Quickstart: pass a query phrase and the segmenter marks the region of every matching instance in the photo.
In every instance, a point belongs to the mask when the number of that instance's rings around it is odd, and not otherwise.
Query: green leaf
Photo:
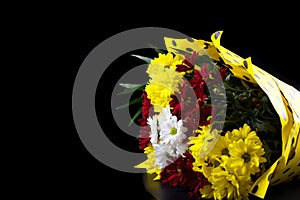
[[[118,84],[121,86],[129,89],[138,87],[139,86],[141,85],[139,84],[135,84],[123,83]]]
[[[142,102],[143,98],[142,100],[142,97],[139,97],[133,100],[128,103],[126,103],[120,106],[116,107],[116,110],[122,109],[130,106],[131,105]]]
[[[138,55],[133,54],[130,56],[133,56],[138,58],[144,61],[149,64],[150,62],[151,64],[152,58],[150,58]]]
[[[135,84],[136,86],[137,87],[129,88],[117,94],[119,95],[132,93],[137,90],[143,90],[145,88],[146,84],[143,84],[139,85]]]
[[[135,114],[130,121],[129,125],[127,126],[131,126],[132,124],[141,113],[142,111],[141,107]]]

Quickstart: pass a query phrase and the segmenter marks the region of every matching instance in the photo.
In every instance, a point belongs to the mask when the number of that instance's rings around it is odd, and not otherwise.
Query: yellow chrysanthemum
[[[161,169],[159,169],[159,167],[155,165],[155,152],[153,146],[149,146],[144,149],[144,152],[147,156],[147,160],[135,166],[135,168],[141,168],[146,169],[147,173],[151,174],[156,173],[157,175],[154,179],[154,180],[158,180],[160,179],[160,175]]]
[[[216,199],[220,200],[225,198],[228,199],[233,199],[237,200],[242,199],[247,199],[247,197],[249,190],[251,186],[251,181],[250,177],[245,177],[247,178],[243,180],[244,182],[239,181],[238,177],[237,177],[233,174],[232,174],[225,170],[221,167],[218,167],[213,169],[209,178],[208,177],[208,181],[212,184],[211,188],[213,189],[213,193],[214,199]]]
[[[172,98],[171,99],[171,94],[173,94],[173,91],[167,87],[164,86],[164,85],[153,83],[149,83],[151,84],[146,85],[145,90],[147,94],[147,97],[150,99],[151,103],[154,107],[154,111],[157,112],[161,112],[162,108],[164,108],[168,106]]]
[[[201,146],[197,156],[199,157],[203,157],[209,154],[212,149],[217,142],[220,136],[219,131],[216,129],[211,130],[211,125],[206,125],[208,126],[201,126],[200,129],[196,130],[197,133],[199,133],[197,137],[198,139],[195,140],[198,146]],[[193,144],[192,140],[194,140],[193,136],[192,138],[191,136],[190,141],[191,139],[190,144]]]
[[[164,68],[158,67],[160,68],[156,70],[156,74],[151,74],[150,77],[151,78],[149,82],[150,83],[160,84],[163,85],[174,92],[179,92],[178,86],[182,86],[184,81],[183,77],[181,74],[170,68]]]
[[[229,150],[230,158],[226,161],[225,165],[229,170],[236,171],[234,172],[240,171],[242,175],[250,174],[254,174],[260,171],[259,164],[267,161],[266,157],[261,157],[265,154],[264,150],[260,144],[253,142],[255,141],[247,140],[244,141],[241,139],[237,141],[232,142],[234,143],[229,144]]]
[[[169,52],[165,54],[159,53],[157,58],[154,58],[150,63],[149,67],[147,71],[147,73],[151,74],[151,65],[155,65],[168,66],[174,69],[174,70],[176,69],[176,65],[181,64],[184,59],[184,57],[182,55],[178,54],[175,55],[175,58],[172,53]]]
[[[182,56],[178,55],[173,58],[173,56],[171,53],[165,54],[160,53],[158,58],[153,59],[148,67],[147,72],[150,78],[149,82],[145,89],[150,100],[152,105],[154,106],[154,112],[160,112],[162,108],[167,106],[171,100],[171,95],[179,92],[179,86],[182,86],[184,81],[183,75],[175,71],[176,65],[181,63],[183,59]]]
[[[189,149],[195,160],[193,164],[193,169],[202,173],[212,185],[200,190],[203,198],[213,197],[215,199],[248,199],[247,196],[250,190],[252,182],[251,175],[259,172],[259,167],[260,163],[268,161],[263,157],[264,153],[264,149],[262,147],[262,143],[257,135],[255,131],[251,131],[250,127],[246,124],[242,128],[236,129],[231,132],[229,131],[223,136],[220,135],[218,130],[211,130],[210,125],[202,127],[196,131],[199,135],[190,137],[189,145],[190,143],[191,145]]]
[[[262,144],[258,136],[257,136],[255,131],[251,131],[251,129],[249,125],[245,124],[244,123],[243,127],[238,128],[240,129],[235,129],[231,132],[228,132],[229,136],[230,134],[230,139],[234,141],[238,141],[239,139],[246,140],[250,141],[250,140],[255,142],[256,143],[260,145],[262,145]]]
[[[229,139],[229,135],[227,134],[223,135],[225,136],[220,136],[217,141],[210,153],[210,155],[212,158],[220,160],[221,157],[224,156],[229,156],[229,145],[232,141]]]
[[[201,188],[200,189],[201,197],[204,198],[208,199],[212,199],[214,197],[213,195],[213,191],[214,191],[211,187],[211,185],[205,185]]]
[[[210,167],[214,165],[214,162],[209,155],[210,152],[212,148],[213,148],[217,141],[220,136],[217,130],[216,129],[212,130],[210,125],[206,126],[200,127],[201,128],[195,132],[200,133],[196,136],[193,136],[189,137],[189,141],[188,143],[192,145],[189,148],[190,151],[195,160],[193,164],[193,170],[203,172],[210,169],[205,169],[206,167]]]

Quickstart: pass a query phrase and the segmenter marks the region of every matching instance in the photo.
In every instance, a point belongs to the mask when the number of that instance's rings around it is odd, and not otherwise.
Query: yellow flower
[[[200,140],[198,145],[202,145],[201,146],[198,157],[203,157],[209,154],[211,150],[212,150],[219,139],[220,137],[219,131],[216,129],[211,130],[211,125],[206,125],[208,126],[201,126],[200,129],[196,130],[197,134],[198,133],[200,134],[196,137],[199,137]]]
[[[144,149],[144,152],[147,156],[147,160],[135,166],[135,168],[142,168],[146,169],[147,173],[151,174],[156,173],[157,175],[154,179],[154,180],[158,180],[160,179],[160,175],[161,169],[159,169],[159,167],[155,165],[155,152],[153,146],[150,145]]]
[[[208,199],[212,199],[214,197],[213,195],[213,191],[214,191],[211,187],[211,185],[205,185],[201,188],[200,189],[201,197],[204,198]]]
[[[169,83],[167,84],[169,87],[170,83],[178,82],[181,79],[183,83],[182,76],[183,75],[177,72],[176,71],[176,65],[181,64],[184,59],[184,57],[180,55],[176,55],[173,59],[173,55],[174,54],[170,53],[165,54],[159,53],[159,57],[158,58],[154,58],[148,66],[147,71],[146,71],[151,79],[152,82],[162,83],[160,84]]]
[[[176,65],[181,64],[184,59],[185,58],[182,55],[178,54],[176,54],[174,58],[173,55],[171,52],[169,52],[166,54],[159,53],[157,58],[155,58],[151,61],[150,66],[155,64],[163,66],[168,66],[174,69],[174,70],[176,69]],[[151,73],[151,67],[146,71],[149,73]]]
[[[249,190],[251,186],[251,181],[250,177],[248,177],[243,180],[244,182],[239,181],[238,177],[233,174],[232,174],[225,170],[221,167],[218,167],[213,169],[209,178],[208,177],[208,181],[212,184],[211,188],[213,189],[213,193],[214,199],[216,199],[220,200],[225,198],[228,199],[233,199],[238,200],[243,199],[247,199],[247,197]]]
[[[220,160],[222,156],[229,156],[229,145],[232,141],[229,139],[229,135],[227,134],[223,135],[225,136],[220,136],[217,141],[210,153],[210,155],[212,158]]]
[[[150,76],[151,78],[149,82],[151,83],[160,84],[173,91],[173,93],[175,92],[179,92],[178,86],[182,86],[184,81],[183,77],[181,74],[170,68],[158,67],[160,68],[156,70],[156,74],[151,74]]]
[[[154,83],[149,83],[151,84],[146,85],[145,90],[147,94],[147,96],[150,100],[151,103],[154,107],[154,111],[157,112],[161,112],[162,108],[164,108],[168,106],[172,98],[170,97],[173,92],[172,90],[168,88],[163,85]]]
[[[154,106],[154,112],[160,112],[162,108],[167,106],[171,100],[171,95],[179,92],[179,86],[182,86],[184,81],[183,75],[175,71],[176,65],[181,63],[183,59],[182,57],[178,55],[173,58],[173,54],[170,53],[166,54],[162,54],[160,53],[158,58],[153,59],[148,67],[147,72],[150,78],[149,83],[147,84],[145,89],[152,105]]]
[[[210,125],[206,126],[203,126],[195,132],[200,133],[196,136],[193,136],[189,137],[189,142],[187,143],[192,145],[189,148],[190,151],[195,160],[193,164],[193,168],[195,171],[206,172],[210,170],[205,168],[209,167],[213,167],[215,163],[214,160],[211,159],[210,154],[211,149],[213,148],[217,141],[220,136],[218,131],[216,129],[212,130]]]
[[[254,174],[260,171],[259,167],[260,163],[266,162],[267,160],[266,158],[262,157],[265,153],[264,150],[261,145],[251,140],[246,140],[244,141],[241,139],[237,141],[232,142],[234,143],[229,144],[229,151],[230,157],[226,162],[225,164],[226,168],[235,172],[240,171],[242,175],[250,174]]]
[[[238,128],[240,129],[235,129],[231,132],[228,132],[229,136],[230,134],[230,139],[234,141],[238,141],[240,139],[244,140],[248,140],[255,141],[253,142],[260,144],[258,145],[262,145],[262,144],[258,136],[257,136],[255,131],[251,131],[251,129],[249,125],[245,124],[244,123],[243,127]]]

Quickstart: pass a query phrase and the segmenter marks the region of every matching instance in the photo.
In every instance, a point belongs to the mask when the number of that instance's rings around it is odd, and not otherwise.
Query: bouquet
[[[147,173],[155,175],[154,181],[159,181],[170,186],[183,188],[190,197],[202,199],[248,199],[250,193],[263,199],[269,186],[300,178],[300,146],[299,142],[300,118],[300,94],[298,90],[253,64],[250,57],[245,59],[225,48],[219,43],[223,31],[217,31],[211,35],[211,41],[200,40],[192,38],[183,38],[179,39],[164,37],[166,50],[157,49],[157,55],[154,59],[139,55],[135,55],[149,64],[146,72],[149,77],[149,81],[138,88],[141,92],[141,112],[138,119],[141,128],[138,139],[140,149],[146,154],[147,159],[134,167],[146,169]]]

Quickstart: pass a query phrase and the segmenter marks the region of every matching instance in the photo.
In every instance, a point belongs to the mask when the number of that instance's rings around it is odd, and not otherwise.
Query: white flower
[[[160,135],[161,143],[169,144],[175,146],[182,143],[186,138],[187,137],[185,133],[187,130],[187,128],[183,127],[183,125],[182,120],[177,121],[176,115],[172,117],[167,122],[166,120],[164,124],[161,125],[160,123],[161,130],[160,131]]]
[[[169,107],[167,107],[162,109],[162,111],[159,115],[155,115],[151,118],[149,117],[147,122],[150,126],[151,132],[150,137],[150,141],[154,147],[156,158],[156,164],[161,167],[165,167],[167,165],[171,163],[180,156],[184,156],[184,152],[188,149],[186,138],[187,139],[185,132],[187,131],[187,128],[183,126],[182,120],[178,120],[177,117],[172,115]]]
[[[160,114],[159,115],[158,120],[160,128],[163,128],[163,125],[173,117],[171,111],[170,112],[170,107],[166,106],[168,107],[163,108]],[[175,118],[177,117],[175,116],[174,116]]]
[[[166,166],[171,163],[177,158],[176,153],[174,150],[174,148],[169,145],[163,144],[154,144],[155,154],[155,164],[161,169],[162,169]]]
[[[158,133],[157,120],[157,116],[155,115],[152,117],[154,118],[148,117],[147,122],[148,125],[150,125],[150,131],[151,129],[150,138],[150,142],[153,144],[157,144],[158,142]]]

